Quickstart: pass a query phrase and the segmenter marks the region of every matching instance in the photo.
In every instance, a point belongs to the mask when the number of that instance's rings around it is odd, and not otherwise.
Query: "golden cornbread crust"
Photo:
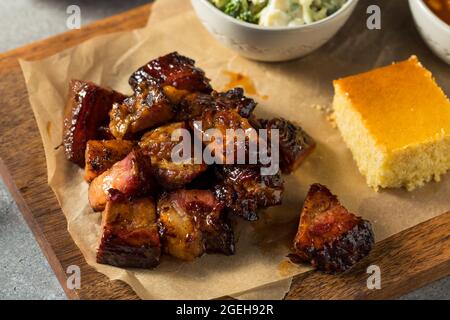
[[[375,189],[404,187],[411,190],[423,185],[433,179],[437,181],[450,169],[450,102],[434,80],[430,72],[422,66],[416,56],[412,56],[410,59],[365,73],[334,81],[335,94],[333,105],[337,125],[347,145],[351,151],[360,171],[366,178],[367,184]]]

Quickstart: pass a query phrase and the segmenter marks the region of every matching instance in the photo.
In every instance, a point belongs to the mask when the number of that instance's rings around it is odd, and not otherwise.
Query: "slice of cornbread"
[[[423,185],[433,179],[439,181],[441,175],[450,169],[450,102],[434,80],[431,73],[423,67],[415,55],[408,60],[361,74],[334,81],[335,95],[333,105],[337,125],[361,172],[366,178],[367,184],[375,189],[404,187],[410,190]]]

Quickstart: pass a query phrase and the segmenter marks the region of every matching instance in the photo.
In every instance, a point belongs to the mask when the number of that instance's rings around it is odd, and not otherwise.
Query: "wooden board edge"
[[[75,290],[68,289],[66,285],[67,279],[67,275],[63,267],[59,261],[53,249],[46,239],[45,235],[35,220],[32,213],[14,182],[6,166],[0,157],[0,178],[2,178],[6,187],[17,205],[19,210],[37,242],[40,248],[56,276],[67,297],[73,300],[78,300],[79,297]]]

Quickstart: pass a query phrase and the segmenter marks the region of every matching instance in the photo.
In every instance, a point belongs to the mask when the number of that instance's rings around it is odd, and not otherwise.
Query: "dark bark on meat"
[[[115,197],[117,192],[121,194],[126,198],[135,197],[150,194],[154,194],[157,188],[150,170],[150,159],[144,156],[140,150],[136,149],[131,152],[122,160],[116,163],[109,169],[99,176],[94,179],[90,184],[88,194],[89,198],[89,202],[94,211],[100,211],[104,209],[107,201],[113,196],[112,191]]]
[[[202,190],[179,190],[177,191],[163,195],[158,202],[158,210],[161,236],[163,240],[164,251],[173,256],[183,260],[192,260],[206,253],[221,253],[227,255],[234,254],[235,248],[233,231],[222,210],[222,206],[214,197],[212,191]]]
[[[90,183],[95,178],[113,166],[117,162],[126,157],[132,150],[135,144],[135,142],[123,140],[90,140],[87,144],[86,151],[85,180]]]
[[[249,163],[251,151],[250,146],[253,146],[256,152],[258,141],[258,135],[256,130],[252,127],[247,119],[239,115],[238,111],[231,109],[206,109],[200,117],[194,119],[191,123],[191,125],[197,138],[202,141],[209,154],[215,154],[216,164],[229,164],[238,163],[238,154],[242,151],[244,156],[243,163]],[[216,129],[220,134],[222,139],[215,139],[214,135],[210,134],[209,129]],[[229,137],[229,128],[235,134]],[[238,137],[239,131],[242,137]],[[232,154],[227,152],[232,150]]]
[[[126,99],[120,104],[114,104],[110,113],[110,121],[109,128],[112,134],[118,139],[131,139],[143,130],[152,128],[169,122],[174,116],[174,111],[170,101],[160,86],[152,85],[142,82],[135,90],[134,95]]]
[[[77,164],[82,168],[85,164],[85,154],[86,144],[88,140],[96,140],[104,138],[105,135],[101,128],[106,125],[107,126],[109,118],[108,113],[111,109],[113,104],[117,102],[122,102],[125,98],[125,96],[113,90],[100,87],[91,82],[76,80],[72,80],[69,85],[69,95],[65,110],[63,137],[65,154],[67,159]]]
[[[158,58],[153,60],[152,60],[142,67],[133,73],[129,80],[130,87],[135,88],[144,81],[147,81],[153,84],[161,86],[171,86],[179,90],[185,90],[191,92],[199,92],[210,93],[212,90],[209,83],[209,79],[205,77],[204,71],[194,66],[196,61],[178,54],[177,51]]]
[[[235,88],[228,91],[221,93],[212,93],[215,98],[216,108],[224,110],[231,109],[236,110],[239,114],[241,116],[245,118],[249,118],[256,107],[257,106],[256,102],[252,99],[245,96],[243,88]]]
[[[216,198],[226,207],[228,211],[249,221],[253,221],[258,219],[258,211],[271,206],[280,205],[282,200],[282,196],[284,189],[284,182],[279,174],[265,176],[261,175],[260,166],[224,166],[217,168],[217,173],[220,182],[214,188]]]
[[[146,268],[151,268],[156,267],[159,263],[161,252],[161,247],[157,223],[156,204],[152,198],[144,198],[131,201],[108,201],[103,217],[101,241],[97,253],[97,263],[107,264],[119,267]]]
[[[183,121],[190,120],[199,116],[201,116],[204,111],[209,109],[226,111],[227,110],[235,110],[241,117],[246,118],[250,117],[257,104],[253,99],[244,96],[243,88],[235,88],[221,93],[214,91],[211,94],[197,93],[190,94],[184,97],[177,106],[177,113],[175,117],[176,121]]]
[[[187,130],[189,126],[184,122],[178,122],[155,129],[146,133],[141,139],[139,146],[141,147],[143,154],[151,158],[151,169],[154,177],[161,186],[168,190],[178,189],[189,183],[207,169],[207,165],[203,163],[195,163],[191,153],[185,161],[177,162],[172,159],[172,153],[175,147],[180,144],[181,139],[176,141],[172,141],[172,134],[177,130]],[[191,147],[193,145],[191,140]]]
[[[288,174],[294,172],[314,150],[316,146],[315,141],[300,127],[287,120],[280,118],[276,118],[269,120],[258,120],[252,119],[251,122],[257,127],[268,129],[268,137],[271,138],[271,130],[277,129],[279,133],[279,144],[280,168],[284,174]]]

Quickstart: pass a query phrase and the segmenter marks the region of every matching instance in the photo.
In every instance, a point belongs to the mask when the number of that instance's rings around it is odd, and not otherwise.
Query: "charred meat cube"
[[[134,95],[126,99],[120,104],[118,103],[114,104],[110,113],[110,122],[109,127],[112,134],[118,139],[126,139],[131,138],[136,134],[145,129],[151,128],[168,122],[173,118],[174,114],[173,108],[169,100],[160,86],[154,85],[149,85],[145,83],[140,83],[136,89]]]
[[[85,170],[85,180],[90,183],[95,178],[113,166],[117,162],[124,158],[132,151],[134,144],[132,141],[120,140],[89,140],[87,143],[85,159],[86,159]]]
[[[249,221],[253,221],[258,219],[258,210],[272,206],[280,205],[282,200],[282,194],[284,190],[284,183],[280,174],[272,175],[261,175],[260,166],[224,166],[217,168],[217,174],[220,182],[214,188],[216,198],[226,207],[228,211]]]
[[[125,98],[125,96],[115,91],[100,87],[91,82],[76,80],[72,80],[69,85],[69,95],[65,110],[63,137],[63,141],[66,158],[82,167],[85,165],[85,154],[86,144],[88,140],[102,139],[103,135],[101,127],[107,124],[109,119],[108,113],[111,109],[113,104],[122,102]]]
[[[208,80],[205,76],[204,71],[196,67],[195,66],[195,61],[187,57],[181,55],[176,52],[174,52],[153,60],[152,60],[140,68],[131,75],[129,82],[132,88],[137,88],[140,83],[145,82],[156,84],[162,87],[171,86],[179,90],[185,90],[191,92],[201,92],[208,93],[212,90]]]
[[[100,211],[104,210],[107,200],[120,195],[125,198],[139,196],[155,192],[155,185],[150,172],[150,159],[142,155],[140,150],[135,149],[131,152],[122,160],[116,163],[109,169],[94,179],[90,184],[88,194],[90,204],[94,211]]]
[[[217,169],[215,165],[210,165],[212,166],[208,166],[206,170],[188,184],[186,185],[186,189],[192,189],[209,190],[213,190],[215,186],[218,182],[218,179],[216,173]]]
[[[232,110],[237,111],[240,116],[244,118],[249,118],[257,104],[253,99],[245,97],[242,88],[236,88],[226,92],[220,93],[214,91],[210,94],[198,93],[194,93],[187,95],[181,99],[177,106],[177,114],[175,118],[180,121],[189,120],[199,116],[203,113],[204,110],[211,109],[226,111],[227,110]]]
[[[310,263],[317,269],[330,273],[336,273],[345,271],[369,254],[374,244],[374,236],[370,222],[358,217],[353,214],[348,212],[346,208],[341,205],[336,196],[331,193],[325,186],[319,184],[315,184],[311,186],[305,201],[301,214],[298,232],[294,240],[295,254],[300,261]]]
[[[234,235],[230,225],[222,211],[222,206],[215,198],[213,192],[206,190],[179,190],[162,196],[158,203],[157,209],[159,214],[160,232],[163,244],[164,252],[180,259],[189,261],[201,256],[205,253],[221,253],[227,255],[233,255],[235,250],[234,241]]]
[[[184,97],[179,103],[176,108],[177,110],[174,120],[179,121],[183,121],[190,120],[199,116],[203,113],[203,111],[207,109],[214,108],[215,104],[215,99],[212,95],[196,92],[198,93],[192,93]]]
[[[268,136],[271,137],[271,133],[273,129],[278,129],[279,139],[280,167],[283,173],[288,174],[296,170],[302,163],[313,151],[316,145],[314,140],[300,127],[295,125],[289,121],[281,118],[276,118],[268,121],[260,120],[261,125],[268,130]]]
[[[216,108],[224,110],[228,109],[232,109],[238,111],[239,115],[245,118],[249,118],[251,115],[257,104],[253,99],[249,98],[244,95],[244,90],[241,88],[235,88],[222,93],[213,93],[213,95],[216,99],[215,100],[216,104]]]
[[[172,141],[172,134],[179,130],[187,130],[189,126],[184,122],[178,122],[157,128],[146,133],[141,139],[139,145],[143,153],[151,158],[151,170],[157,182],[166,189],[173,189],[180,188],[187,184],[207,169],[207,165],[202,163],[196,164],[191,154],[187,155],[185,159],[173,159],[172,154],[176,152],[175,147],[180,144],[181,139]],[[193,146],[190,140],[190,145]],[[189,150],[191,153],[193,150]]]
[[[102,217],[102,234],[96,257],[98,263],[111,265],[119,267],[142,268],[151,268],[156,267],[159,263],[161,252],[161,246],[157,222],[156,205],[153,199],[148,197],[134,200],[108,201]]]
[[[208,109],[203,112],[202,116],[195,119],[191,122],[194,130],[194,135],[203,142],[205,147],[210,155],[216,159],[218,164],[232,164],[237,163],[241,164],[250,163],[250,154],[256,154],[258,143],[258,135],[256,131],[250,124],[246,118],[241,117],[237,111],[232,109],[224,110]],[[215,129],[212,133],[209,129]],[[214,135],[215,131],[219,135]],[[257,160],[255,156],[255,165]]]

